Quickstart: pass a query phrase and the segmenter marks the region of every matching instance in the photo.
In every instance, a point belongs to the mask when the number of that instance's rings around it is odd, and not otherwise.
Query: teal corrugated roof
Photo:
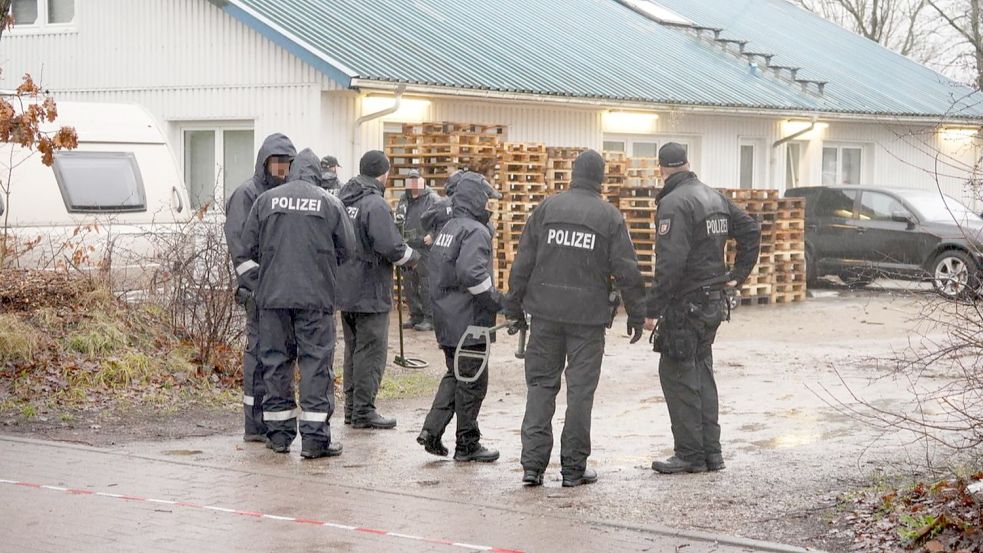
[[[700,24],[725,27],[724,36],[753,40],[754,46],[777,54],[775,62],[802,60],[803,76],[831,81],[824,96],[803,92],[800,86],[750,71],[746,60],[724,53],[684,31],[656,23],[610,0],[245,0],[233,0],[225,9],[301,54],[331,60],[337,76],[411,84],[665,104],[910,115],[941,115],[947,111],[949,95],[970,92],[955,86],[933,72],[780,1],[705,0],[660,2]],[[983,117],[983,109],[976,105],[961,112],[962,116]],[[824,51],[803,48],[822,41],[834,42]],[[912,77],[917,75],[917,88],[906,91]],[[795,57],[788,55],[780,47],[796,51]]]

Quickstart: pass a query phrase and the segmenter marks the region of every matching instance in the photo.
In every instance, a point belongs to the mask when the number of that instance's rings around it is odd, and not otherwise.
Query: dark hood
[[[603,183],[605,176],[605,160],[599,153],[593,150],[588,150],[581,153],[576,159],[573,166],[571,188],[577,188],[601,192]]]
[[[280,155],[284,156],[295,157],[297,153],[292,141],[285,135],[280,133],[274,133],[267,137],[259,150],[255,167],[254,176],[255,182],[269,188],[275,185],[268,177],[265,166],[267,161],[270,157]]]
[[[452,206],[452,213],[453,217],[467,217],[484,223],[488,221],[490,217],[490,213],[485,207],[489,198],[485,185],[480,181],[476,179],[464,179],[457,183],[456,189],[454,194],[451,198]]]
[[[341,185],[338,177],[336,173],[331,171],[323,171],[321,177],[321,183],[322,187],[326,189],[333,190],[339,189]]]
[[[316,154],[309,148],[301,151],[294,159],[288,177],[288,181],[304,181],[317,186],[321,186],[321,177],[320,160]]]
[[[349,206],[369,195],[374,194],[384,195],[384,187],[377,179],[363,175],[360,175],[355,177],[342,187],[337,197],[343,202],[345,206]]]

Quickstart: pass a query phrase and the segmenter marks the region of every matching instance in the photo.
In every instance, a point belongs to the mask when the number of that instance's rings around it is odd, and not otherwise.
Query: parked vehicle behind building
[[[5,225],[19,252],[12,263],[23,268],[66,268],[84,271],[95,268],[110,269],[117,282],[135,282],[151,266],[163,235],[178,232],[192,217],[185,186],[174,157],[163,134],[152,116],[139,105],[59,102],[56,126],[73,126],[78,133],[79,143],[77,150],[56,152],[51,168],[43,164],[39,153],[11,144],[0,146],[0,177],[11,188],[0,209],[0,233]]]
[[[822,276],[837,275],[849,286],[864,287],[880,277],[931,282],[938,293],[950,299],[979,292],[983,262],[983,218],[955,199],[936,191],[895,188],[845,186],[841,187],[806,187],[787,190],[785,196],[806,198],[806,250],[808,277],[811,285]]]

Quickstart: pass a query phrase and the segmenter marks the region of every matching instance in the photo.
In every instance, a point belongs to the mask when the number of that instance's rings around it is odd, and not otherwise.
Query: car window
[[[64,200],[69,212],[130,212],[146,210],[146,197],[141,174],[135,157],[132,153],[120,152],[65,152],[56,154],[53,169]]]
[[[859,219],[867,221],[892,221],[895,215],[911,216],[910,213],[899,200],[887,194],[876,192],[864,191],[861,197]]]
[[[823,190],[815,209],[815,215],[819,217],[853,218],[854,205],[857,192],[853,190],[841,190],[832,188]]]

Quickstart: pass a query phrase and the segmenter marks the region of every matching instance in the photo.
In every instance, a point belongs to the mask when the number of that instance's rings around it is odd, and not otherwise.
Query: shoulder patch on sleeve
[[[658,220],[658,236],[667,236],[670,234],[672,226],[672,218],[664,218]]]

